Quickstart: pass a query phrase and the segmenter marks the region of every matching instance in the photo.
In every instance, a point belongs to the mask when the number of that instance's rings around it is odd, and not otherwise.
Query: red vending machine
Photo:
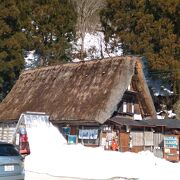
[[[20,140],[19,144],[20,150],[20,154],[21,154],[25,155],[30,154],[30,150],[29,145],[27,133],[25,127],[20,127],[20,133],[19,131],[20,136]]]

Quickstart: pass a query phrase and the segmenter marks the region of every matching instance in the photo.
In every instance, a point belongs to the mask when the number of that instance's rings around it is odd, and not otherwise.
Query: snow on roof
[[[168,118],[172,118],[176,117],[176,114],[172,112],[174,111],[172,110],[168,110],[170,111],[164,110],[160,110],[162,111],[157,112],[157,119],[164,119],[165,118],[165,114],[169,115],[168,116]],[[164,115],[163,116],[163,114],[164,114]]]

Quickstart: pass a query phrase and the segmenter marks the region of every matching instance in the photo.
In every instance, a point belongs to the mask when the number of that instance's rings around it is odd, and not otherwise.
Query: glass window
[[[0,144],[0,156],[18,156],[19,154],[15,147],[13,145],[7,144]]]

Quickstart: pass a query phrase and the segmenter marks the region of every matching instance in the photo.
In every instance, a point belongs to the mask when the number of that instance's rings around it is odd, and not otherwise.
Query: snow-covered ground
[[[97,148],[84,147],[80,144],[74,145],[67,145],[66,141],[62,135],[57,128],[50,123],[45,122],[42,117],[34,116],[30,116],[27,118],[31,119],[31,124],[27,126],[27,130],[30,146],[31,154],[25,158],[25,180],[32,180],[33,175],[38,175],[44,180],[50,177],[54,177],[55,180],[61,177],[73,179],[102,179],[100,180],[111,179],[136,178],[140,180],[180,180],[180,174],[178,173],[180,169],[180,163],[172,163],[160,158],[155,157],[152,153],[148,151],[137,153],[125,152],[125,153],[109,151],[104,151],[101,147]]]

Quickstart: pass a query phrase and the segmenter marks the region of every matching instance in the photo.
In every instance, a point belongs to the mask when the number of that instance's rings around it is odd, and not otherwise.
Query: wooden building
[[[176,119],[158,119],[140,120],[136,120],[132,121],[132,120],[127,118],[123,118],[119,116],[117,116],[109,119],[105,124],[109,127],[113,127],[114,131],[117,132],[118,136],[119,146],[119,151],[124,152],[128,151],[133,152],[138,152],[146,150],[153,152],[155,156],[162,158],[164,157],[165,159],[176,162],[180,160],[180,153],[179,155],[180,147],[180,120]]]
[[[20,76],[18,80],[10,92],[0,105],[0,120],[1,134],[5,133],[5,128],[7,129],[18,121],[21,114],[28,111],[37,112],[44,112],[49,114],[51,122],[59,127],[59,128],[67,138],[69,143],[80,142],[88,146],[97,146],[101,145],[103,135],[102,131],[106,131],[107,126],[106,125],[107,120],[113,117],[119,116],[123,118],[128,118],[132,120],[137,119],[156,119],[156,112],[154,106],[143,72],[142,64],[140,58],[131,56],[125,57],[118,57],[106,59],[75,63],[70,63],[24,71]]]

